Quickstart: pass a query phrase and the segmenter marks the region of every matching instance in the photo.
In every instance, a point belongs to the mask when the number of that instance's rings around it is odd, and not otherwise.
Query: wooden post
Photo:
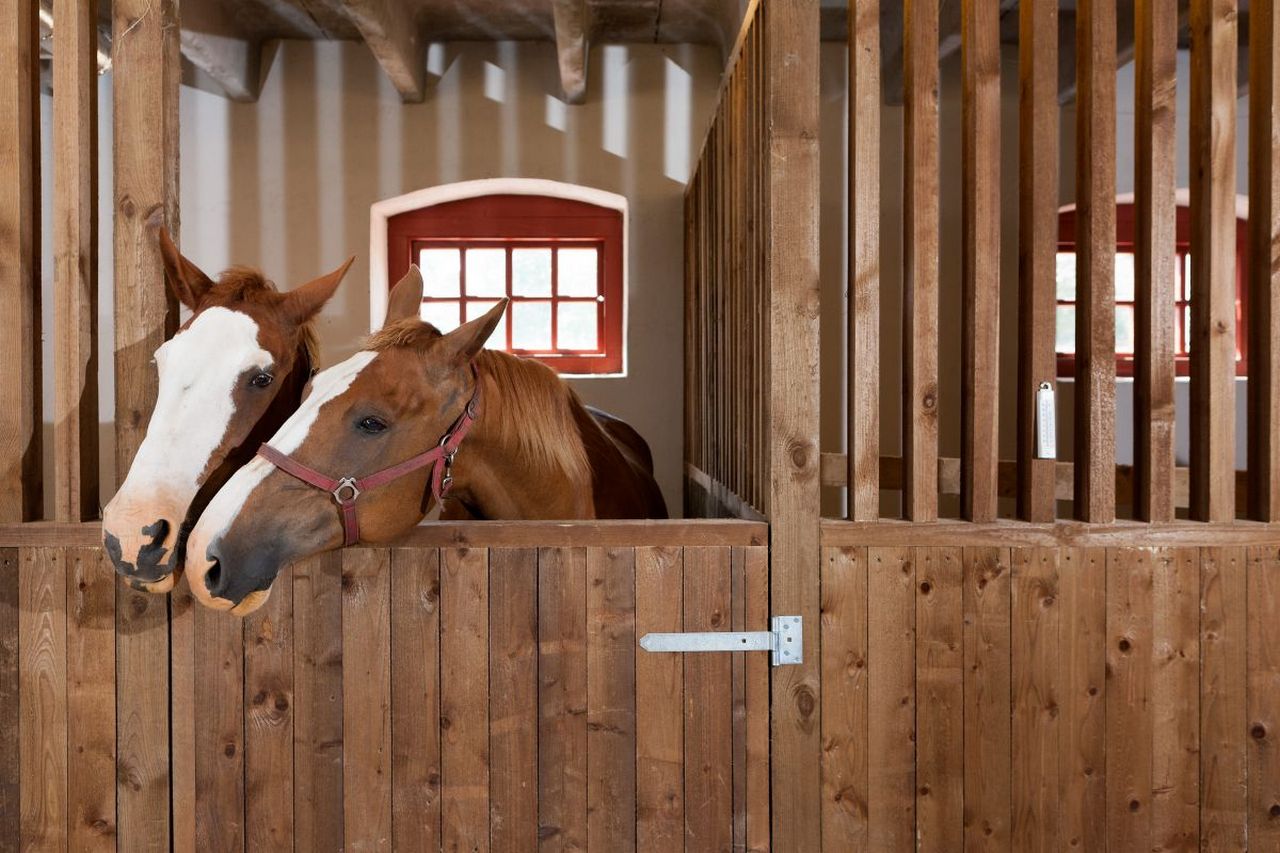
[[[42,505],[41,474],[42,405],[41,401],[40,164],[38,101],[39,67],[37,0],[0,0],[0,99],[0,363],[5,366],[0,372],[0,522],[18,522],[40,518]]]
[[[1177,0],[1137,0],[1135,7],[1135,255],[1136,347],[1134,367],[1135,400],[1134,415],[1135,454],[1134,515],[1139,520],[1158,522],[1174,519],[1173,481],[1174,457],[1174,326],[1170,321],[1169,307],[1174,304],[1176,217],[1176,161],[1175,142],[1176,88]]]
[[[53,37],[55,209],[54,213],[55,315],[55,520],[66,522],[98,518],[98,503],[97,276],[97,48],[98,0],[55,0]]]
[[[811,0],[771,0],[761,5],[767,79],[764,102],[768,117],[764,156],[768,163],[765,229],[768,342],[768,433],[767,512],[771,520],[771,612],[804,617],[805,645],[816,650],[819,636],[819,489],[818,379],[819,9]],[[820,794],[819,657],[809,654],[804,664],[777,668],[772,678],[773,750],[772,803],[774,844],[779,851],[810,851],[820,849]]]

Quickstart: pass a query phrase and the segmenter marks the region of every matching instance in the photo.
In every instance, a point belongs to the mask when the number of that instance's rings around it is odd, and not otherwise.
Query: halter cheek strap
[[[344,533],[344,547],[359,542],[359,526],[355,503],[363,492],[385,485],[422,468],[432,466],[431,487],[433,497],[439,502],[447,495],[453,483],[452,464],[457,451],[476,421],[481,395],[480,377],[473,367],[475,390],[463,411],[434,448],[400,463],[364,477],[332,478],[307,466],[265,443],[260,446],[257,454],[284,472],[307,484],[330,493],[341,510]]]

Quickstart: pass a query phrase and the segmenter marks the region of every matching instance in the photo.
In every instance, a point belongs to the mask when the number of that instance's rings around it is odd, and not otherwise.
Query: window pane
[[[424,295],[431,297],[457,297],[460,293],[460,250],[447,248],[443,249],[423,249],[419,256],[419,264],[424,280]]]
[[[1075,322],[1076,308],[1072,306],[1057,306],[1056,315],[1056,351],[1060,353],[1075,353]]]
[[[500,319],[493,332],[485,344],[485,348],[501,350],[506,350],[506,316],[504,312],[504,316]],[[479,318],[498,303],[492,301],[467,301],[466,306],[466,320],[468,321]]]
[[[559,349],[595,351],[598,347],[597,304],[592,302],[564,302],[557,305],[558,317],[557,335]]]
[[[1076,297],[1076,254],[1060,252],[1056,256],[1056,284],[1057,299],[1061,301],[1074,301]]]
[[[1183,289],[1184,299],[1190,299],[1191,295],[1191,258],[1190,254],[1183,255]]]
[[[1184,353],[1190,353],[1191,349],[1192,334],[1191,315],[1190,305],[1183,308],[1184,316],[1184,344],[1183,349]]]
[[[433,325],[442,332],[448,332],[456,328],[459,324],[459,302],[455,300],[443,300],[427,299],[422,303],[421,316],[423,320]]]
[[[562,296],[578,296],[589,297],[598,295],[597,275],[598,265],[596,248],[558,250],[558,293]]]
[[[512,254],[512,294],[518,296],[551,296],[551,248],[537,248],[535,249],[513,249]]]
[[[1134,308],[1126,306],[1117,306],[1115,310],[1115,323],[1116,352],[1123,354],[1133,354],[1135,350],[1135,323]]]
[[[511,304],[512,346],[516,349],[539,351],[547,351],[552,348],[551,321],[551,304],[548,300],[537,302],[516,302]]]
[[[466,290],[468,296],[502,296],[506,294],[506,249],[469,249],[466,253]]]
[[[1122,302],[1132,302],[1135,298],[1135,268],[1134,255],[1129,253],[1118,253],[1115,257],[1114,284],[1116,300]]]

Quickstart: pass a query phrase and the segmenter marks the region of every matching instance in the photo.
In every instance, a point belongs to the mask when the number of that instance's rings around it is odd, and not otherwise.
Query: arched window
[[[422,270],[425,284],[422,317],[445,332],[484,313],[504,296],[511,300],[505,317],[490,340],[491,347],[539,359],[565,374],[619,374],[624,368],[624,218],[622,210],[576,199],[532,193],[495,192],[463,197],[398,212],[386,218],[386,279],[382,287],[389,288],[416,262]]]
[[[1116,205],[1116,227],[1117,241],[1115,261],[1116,325],[1116,376],[1132,376],[1136,337],[1134,240],[1135,217],[1133,201],[1123,200]],[[1061,210],[1057,266],[1056,352],[1059,378],[1069,378],[1075,375],[1076,256],[1076,210],[1072,205]],[[1176,280],[1173,288],[1175,297],[1169,317],[1175,328],[1175,361],[1177,376],[1189,375],[1191,335],[1190,303],[1191,299],[1190,280],[1191,223],[1189,206],[1180,203],[1176,210]],[[1237,376],[1247,376],[1245,283],[1247,279],[1247,219],[1238,217],[1236,248],[1236,310]]]

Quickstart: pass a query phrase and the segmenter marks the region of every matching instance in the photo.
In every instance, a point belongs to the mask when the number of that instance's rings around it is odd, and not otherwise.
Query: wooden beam
[[[6,69],[0,80],[0,191],[0,363],[5,366],[0,372],[0,521],[15,522],[39,518],[42,510],[41,467],[42,408],[41,399],[40,155],[38,97],[40,74],[37,7],[31,0],[0,0],[0,68]]]
[[[586,0],[554,0],[553,7],[557,51],[562,91],[566,100],[572,104],[581,104],[586,94],[587,77],[588,12]]]
[[[248,35],[227,12],[220,0],[183,0],[182,11],[181,49],[183,57],[210,77],[221,87],[229,99],[239,102],[255,102],[259,96],[262,48],[260,39]]]
[[[410,4],[393,0],[342,0],[348,16],[399,93],[403,101],[409,103],[421,102],[425,97],[425,44]]]
[[[98,255],[97,248],[97,0],[55,0],[54,59],[54,160],[55,398],[54,402],[55,520],[80,521],[99,517],[98,473],[97,288]]]

